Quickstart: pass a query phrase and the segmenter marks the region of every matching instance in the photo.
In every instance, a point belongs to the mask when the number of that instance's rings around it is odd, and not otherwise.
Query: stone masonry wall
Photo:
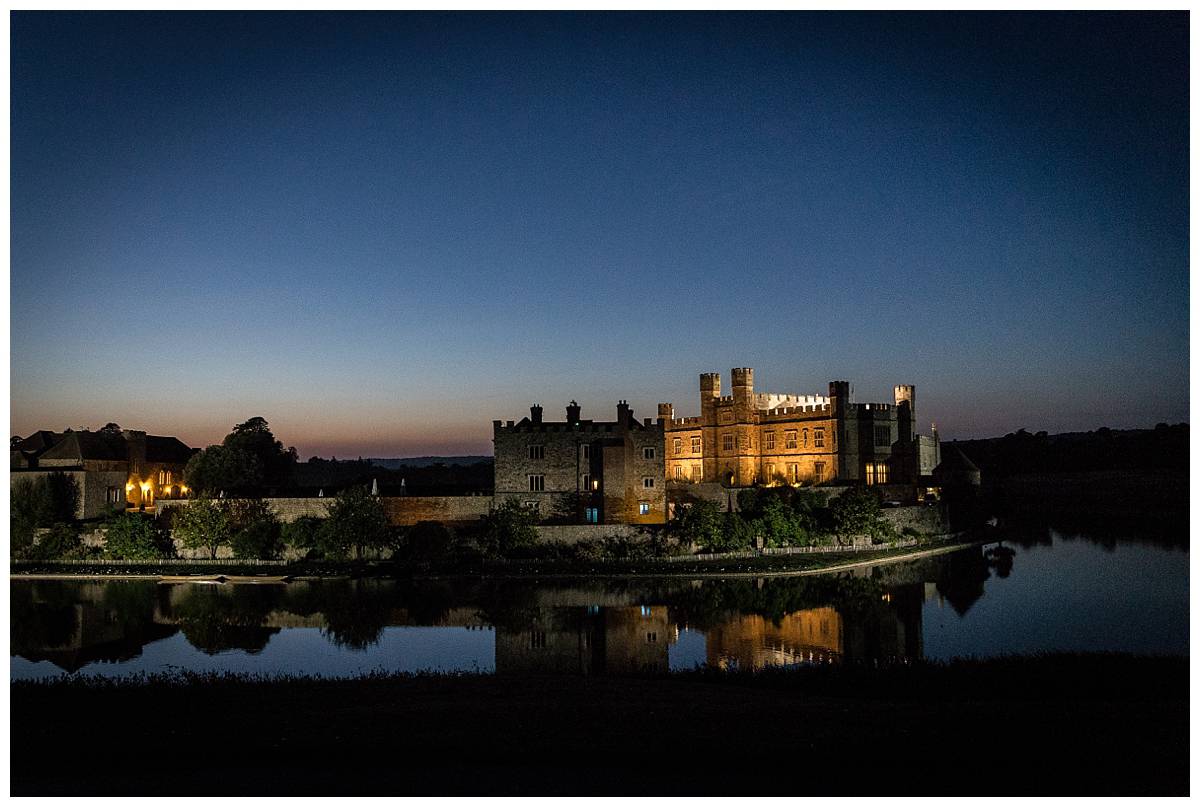
[[[406,497],[379,497],[392,525],[398,526],[410,526],[424,520],[439,521],[450,524],[476,521],[491,511],[492,496],[450,496]],[[328,514],[328,507],[336,500],[331,497],[299,497],[295,498],[270,498],[264,499],[284,523],[288,523],[303,517],[325,518]],[[158,508],[161,513],[172,507],[186,506],[192,500],[182,499],[159,500]]]

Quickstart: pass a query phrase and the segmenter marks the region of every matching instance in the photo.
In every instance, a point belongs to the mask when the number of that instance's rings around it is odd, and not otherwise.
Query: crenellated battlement
[[[673,418],[666,423],[672,426],[694,426],[699,427],[703,425],[703,418],[698,416],[692,417]]]
[[[767,410],[762,413],[765,417],[777,417],[801,415],[811,415],[828,414],[832,411],[829,403],[819,403],[804,405],[779,407]]]

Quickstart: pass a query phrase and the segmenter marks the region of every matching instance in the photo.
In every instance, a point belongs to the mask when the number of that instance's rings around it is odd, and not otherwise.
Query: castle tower
[[[542,422],[543,407],[539,404],[535,404],[530,407],[531,414],[530,419],[533,424],[541,424]]]
[[[566,413],[567,423],[573,425],[579,423],[580,419],[581,408],[575,400],[571,400],[569,404],[566,407]]]
[[[831,381],[829,384],[829,394],[831,414],[835,417],[843,416],[851,399],[851,389],[848,381]]]
[[[733,368],[731,371],[735,421],[739,423],[750,423],[753,410],[753,368]]]
[[[902,445],[907,446],[915,437],[916,414],[915,409],[915,385],[895,385],[894,390],[894,397],[897,413],[898,438]]]
[[[721,394],[721,385],[719,373],[705,373],[700,376],[701,419],[702,427],[703,482],[715,481],[718,474],[717,449],[717,404]]]
[[[658,403],[658,422],[661,424],[668,422],[674,418],[673,403]]]

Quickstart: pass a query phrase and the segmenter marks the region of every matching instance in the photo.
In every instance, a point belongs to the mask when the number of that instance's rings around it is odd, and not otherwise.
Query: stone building
[[[114,509],[153,507],[156,498],[185,494],[187,490],[183,476],[184,467],[195,451],[174,437],[147,435],[145,431],[123,430],[119,432],[76,431],[60,433],[38,431],[10,448],[10,482],[61,471],[75,478],[80,488],[80,501],[76,516],[81,519],[95,518]]]
[[[666,521],[662,422],[654,423],[648,417],[639,423],[625,400],[618,403],[616,421],[581,420],[579,405],[572,401],[566,408],[565,421],[543,422],[541,405],[532,405],[530,415],[519,422],[494,420],[495,500],[498,504],[512,497],[538,512],[543,519],[557,519],[575,523],[632,524],[660,524]]]
[[[830,381],[828,395],[805,395],[756,392],[751,368],[734,368],[731,395],[722,395],[720,376],[715,372],[700,375],[700,416],[676,418],[672,403],[659,404],[659,422],[663,423],[667,479],[674,483],[719,483],[730,488],[759,484],[809,484],[863,482],[869,485],[896,483],[913,484],[930,475],[939,460],[937,436],[917,436],[915,386],[896,385],[894,403],[856,403],[848,381]]]

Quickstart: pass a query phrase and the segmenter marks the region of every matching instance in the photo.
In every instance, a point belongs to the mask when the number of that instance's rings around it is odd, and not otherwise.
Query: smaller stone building
[[[619,524],[661,524],[666,522],[663,425],[648,418],[638,422],[626,401],[619,401],[615,421],[582,420],[580,406],[573,401],[566,408],[565,421],[543,421],[541,405],[532,405],[530,415],[519,422],[494,420],[495,499],[498,504],[512,498],[537,511],[544,520],[558,520],[569,523]]]
[[[10,482],[57,472],[65,473],[75,478],[80,490],[80,501],[76,516],[81,519],[96,518],[108,512],[130,508],[153,507],[156,499],[187,493],[182,471],[195,451],[174,437],[148,435],[143,430],[108,431],[72,431],[61,433],[38,431],[10,448]]]

